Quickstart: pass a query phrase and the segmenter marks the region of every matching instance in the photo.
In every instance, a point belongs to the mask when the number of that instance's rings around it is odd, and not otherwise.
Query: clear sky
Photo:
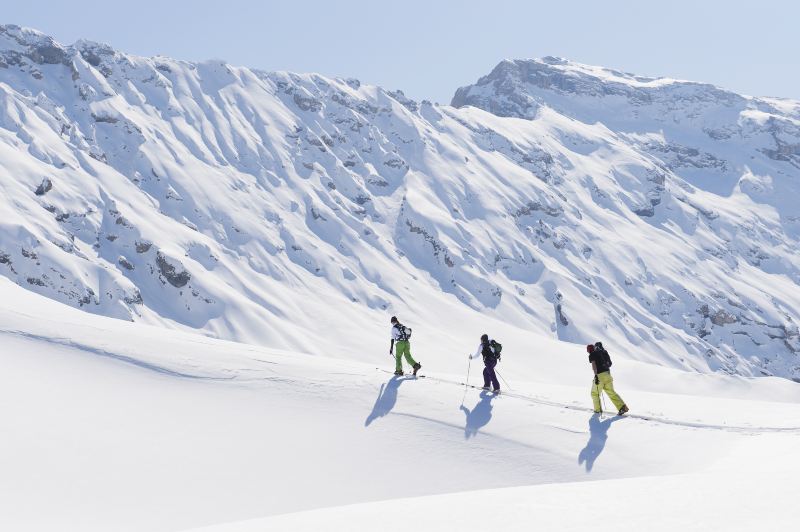
[[[643,75],[664,76],[710,82],[746,94],[800,98],[800,2],[768,0],[754,2],[698,0],[636,1],[608,0],[547,2],[499,0],[394,0],[390,1],[336,0],[273,1],[149,0],[73,0],[55,1],[3,1],[0,22],[37,28],[67,45],[80,38],[105,42],[125,52],[141,55],[160,54],[186,60],[223,59],[231,63],[269,70],[287,70],[355,78],[391,89],[403,89],[409,97],[448,103],[457,87],[473,82],[505,58],[527,58],[554,55],[589,64],[606,66]]]

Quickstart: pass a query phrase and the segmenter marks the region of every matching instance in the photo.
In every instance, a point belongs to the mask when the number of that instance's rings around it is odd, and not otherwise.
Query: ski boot
[[[396,376],[403,376],[404,374],[402,370],[398,370],[394,372],[395,377]]]
[[[417,371],[421,368],[421,365],[418,361],[413,367],[413,375],[415,376],[417,375]]]
[[[495,388],[497,389],[493,389],[492,392],[497,395],[499,395],[501,392],[499,388]]]
[[[628,405],[623,405],[620,409],[618,413],[619,416],[621,416],[628,412],[629,410],[630,409],[626,406]]]

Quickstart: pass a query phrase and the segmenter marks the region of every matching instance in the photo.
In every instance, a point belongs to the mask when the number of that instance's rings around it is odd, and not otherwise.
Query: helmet
[[[595,347],[593,344],[588,344],[586,347],[586,349],[588,353],[592,353],[594,351]]]
[[[390,320],[390,323],[394,323],[398,321],[399,320],[395,317],[397,316],[392,316]]]
[[[484,341],[488,341],[488,336],[487,334],[483,334],[481,337],[481,341],[483,342]]]

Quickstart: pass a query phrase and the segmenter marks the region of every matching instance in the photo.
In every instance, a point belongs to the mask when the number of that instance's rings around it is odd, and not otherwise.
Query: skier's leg
[[[490,381],[491,377],[490,368],[488,364],[486,364],[483,371],[483,376],[484,382],[483,387],[487,389],[490,385]]]
[[[598,413],[602,411],[599,392],[600,394],[599,386],[592,381],[591,396],[593,402],[594,412]]]
[[[497,361],[495,360],[487,364],[487,368],[489,371],[489,376],[494,390],[500,390],[500,385],[496,373],[495,368]]]
[[[416,364],[416,362],[413,358],[411,354],[410,343],[409,341],[404,341],[405,345],[404,352],[406,362],[413,368]]]
[[[396,371],[397,372],[402,372],[402,347],[401,349],[402,342],[397,342],[395,346]]]
[[[625,405],[625,403],[621,397],[615,392],[613,384],[613,379],[611,376],[610,372],[605,372],[600,375],[601,385],[603,389],[606,393],[618,411],[621,407]]]

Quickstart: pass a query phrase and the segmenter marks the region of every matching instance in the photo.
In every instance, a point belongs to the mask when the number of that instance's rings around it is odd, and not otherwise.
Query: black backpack
[[[500,360],[502,348],[502,344],[499,343],[494,340],[490,340],[490,348],[491,346],[493,352],[496,359]]]
[[[412,333],[412,329],[401,324],[398,323],[394,325],[398,329],[399,337],[399,341],[406,341],[410,339]]]
[[[612,367],[612,362],[609,354],[603,346],[601,342],[596,342],[594,351],[598,353],[598,357],[601,361],[601,365],[603,365],[608,368]]]

